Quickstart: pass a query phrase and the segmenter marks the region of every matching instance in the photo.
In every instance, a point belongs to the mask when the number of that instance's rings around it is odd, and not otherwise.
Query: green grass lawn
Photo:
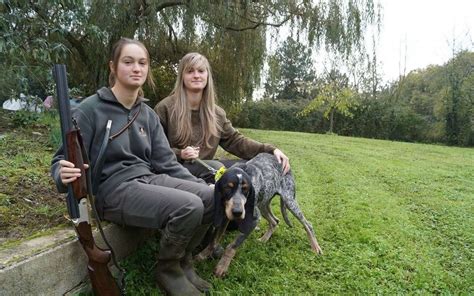
[[[266,221],[260,221],[260,229],[255,231],[238,251],[225,279],[216,279],[212,273],[218,260],[197,263],[198,272],[213,283],[212,295],[237,295],[364,294],[474,294],[474,149],[386,141],[302,133],[241,130],[246,135],[260,141],[275,144],[289,156],[297,185],[297,198],[307,218],[313,225],[324,255],[318,257],[312,252],[303,227],[290,215],[295,228],[289,228],[283,221],[270,241],[265,244],[256,241],[266,229]],[[54,150],[51,146],[49,129],[40,124],[32,130],[17,129],[3,134],[0,143],[0,248],[13,244],[15,240],[42,233],[59,223],[68,224],[63,217],[65,207],[63,199],[56,192],[49,174],[49,164]],[[154,269],[157,240],[152,240],[124,262],[129,295],[160,295],[154,283]],[[276,197],[273,203],[275,214],[281,218]],[[234,238],[235,232],[226,236],[227,243]]]
[[[255,231],[238,251],[225,279],[217,279],[211,274],[218,260],[197,263],[198,272],[213,283],[212,294],[248,295],[253,294],[441,294],[474,294],[474,149],[405,143],[326,135],[248,130],[241,130],[245,135],[261,141],[275,144],[289,156],[297,185],[297,199],[307,218],[312,222],[324,255],[318,256],[312,252],[303,228],[295,218],[291,217],[294,227],[290,229],[283,221],[270,241],[264,244],[256,240],[266,229],[266,222],[261,220],[259,230]],[[152,241],[126,261],[128,290],[133,295],[159,294],[154,285],[153,263],[158,242]],[[276,197],[272,203],[275,213],[281,218]],[[226,236],[227,242],[236,234]]]

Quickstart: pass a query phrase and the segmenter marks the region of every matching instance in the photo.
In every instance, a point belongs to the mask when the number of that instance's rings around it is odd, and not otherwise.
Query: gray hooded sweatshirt
[[[104,163],[99,180],[91,180],[99,183],[99,189],[96,197],[99,209],[101,208],[102,198],[114,190],[120,184],[125,181],[152,174],[166,174],[170,176],[206,184],[203,180],[197,178],[190,174],[188,170],[179,164],[174,153],[171,149],[157,114],[143,102],[147,99],[139,98],[133,107],[129,110],[119,103],[110,89],[103,87],[94,95],[87,98],[73,111],[73,115],[79,126],[85,148],[91,163],[91,168],[94,168],[104,137],[107,121],[112,119],[111,135],[115,134],[125,126],[140,109],[139,115],[126,131],[108,143],[107,149],[104,155]],[[59,192],[67,192],[67,187],[62,184],[59,174],[59,161],[64,158],[62,146],[56,153],[52,161],[51,172]]]

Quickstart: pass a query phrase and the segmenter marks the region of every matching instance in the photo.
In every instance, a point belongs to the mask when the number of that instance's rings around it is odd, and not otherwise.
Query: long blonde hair
[[[140,47],[145,51],[149,65],[149,67],[146,80],[150,88],[153,90],[155,89],[155,85],[154,80],[152,73],[150,64],[151,62],[149,53],[144,44],[137,40],[122,37],[113,45],[110,60],[112,63],[114,71],[110,71],[109,78],[109,86],[112,87],[115,85],[116,79],[114,72],[116,72],[119,61],[120,56],[123,49],[126,45],[130,44],[134,44]],[[139,97],[143,97],[144,95],[143,89],[140,87],[138,95]]]
[[[216,115],[215,90],[210,65],[206,57],[198,53],[191,52],[185,55],[181,60],[178,67],[178,74],[174,89],[171,93],[175,98],[175,106],[170,117],[171,121],[177,123],[177,135],[175,139],[180,146],[184,147],[190,145],[192,131],[191,114],[191,108],[187,100],[183,78],[185,72],[192,68],[198,68],[204,66],[208,73],[208,78],[206,86],[203,91],[201,102],[200,101],[199,116],[201,119],[201,129],[203,133],[201,141],[197,145],[204,145],[210,149],[210,140],[212,136],[217,137],[220,129],[217,122]]]

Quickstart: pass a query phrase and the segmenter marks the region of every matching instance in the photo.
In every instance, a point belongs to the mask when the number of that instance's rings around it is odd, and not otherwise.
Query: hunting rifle
[[[74,225],[79,240],[88,258],[88,263],[87,267],[94,294],[99,296],[106,295],[120,295],[124,293],[119,287],[108,267],[111,257],[119,269],[110,246],[105,238],[101,227],[99,218],[95,209],[92,192],[90,169],[85,170],[84,164],[89,164],[88,156],[83,144],[81,134],[76,122],[71,116],[66,71],[65,65],[59,64],[55,64],[53,68],[53,74],[56,84],[58,104],[61,126],[63,149],[65,160],[73,163],[75,168],[80,168],[81,172],[81,176],[71,183],[68,184],[67,203],[67,207],[70,218]],[[93,237],[88,208],[89,201],[96,217],[100,231],[106,243],[110,250],[98,248]]]

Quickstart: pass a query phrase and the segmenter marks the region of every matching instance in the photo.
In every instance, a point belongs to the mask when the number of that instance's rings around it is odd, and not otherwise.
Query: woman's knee
[[[201,185],[199,189],[193,194],[189,193],[189,197],[185,205],[183,205],[183,210],[187,211],[190,218],[188,219],[199,220],[199,223],[206,224],[212,222],[213,213],[214,209],[214,190],[210,187],[206,185]]]
[[[188,220],[197,221],[201,221],[204,211],[204,207],[203,203],[200,198],[196,195],[191,193],[186,193],[187,198],[181,199],[182,203],[177,209],[175,216],[178,217],[187,217]]]
[[[169,232],[185,236],[191,236],[196,228],[202,223],[204,212],[204,206],[200,198],[196,195],[192,194],[188,194],[188,198],[185,199],[181,198],[182,203],[178,206],[172,214],[171,214],[167,224],[165,227]]]

